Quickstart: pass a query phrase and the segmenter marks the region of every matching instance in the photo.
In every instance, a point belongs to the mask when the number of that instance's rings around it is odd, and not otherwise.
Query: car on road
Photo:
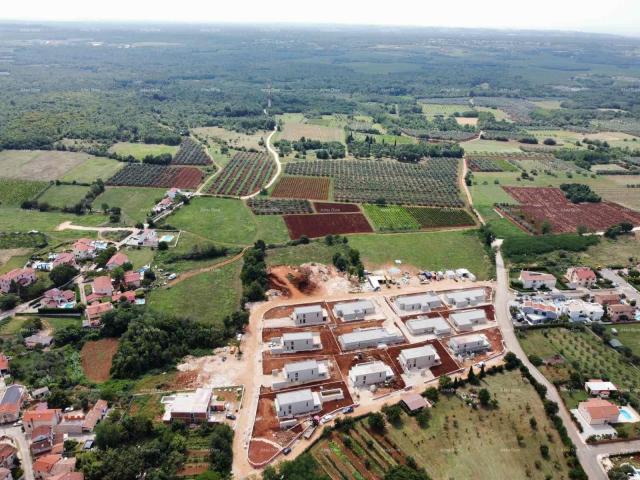
[[[333,419],[333,415],[329,414],[326,414],[321,418],[320,423],[323,424],[327,423]]]
[[[342,411],[343,414],[348,414],[353,413],[354,409],[353,406],[347,406],[349,407],[345,407]]]
[[[287,455],[291,453],[291,448],[289,447],[285,447],[287,448],[283,449],[283,454],[286,455]]]
[[[228,413],[225,415],[226,419],[231,420],[236,420],[237,417],[233,414],[232,413]]]

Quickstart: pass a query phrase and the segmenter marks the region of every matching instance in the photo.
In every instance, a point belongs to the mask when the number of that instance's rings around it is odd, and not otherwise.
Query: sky
[[[622,34],[640,36],[640,0],[502,0],[370,0],[231,0],[111,0],[105,1],[83,0],[4,0],[0,9],[0,20],[140,22],[258,23],[332,24],[420,26],[478,28],[523,29],[551,29]]]

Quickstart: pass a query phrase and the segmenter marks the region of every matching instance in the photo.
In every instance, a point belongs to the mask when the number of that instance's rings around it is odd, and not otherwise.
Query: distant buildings
[[[449,318],[453,323],[456,328],[460,331],[470,331],[475,326],[487,323],[487,320],[485,311],[481,309],[476,309],[472,310],[468,310],[460,312],[452,313]]]
[[[371,315],[375,313],[374,303],[369,300],[361,300],[359,301],[340,303],[336,304],[333,310],[336,316],[341,318],[345,321],[351,321],[364,320],[367,315]]]
[[[428,312],[435,308],[438,308],[443,306],[441,299],[434,292],[429,292],[422,294],[399,296],[395,302],[397,308],[403,312]]]
[[[107,262],[105,267],[109,270],[113,270],[124,265],[129,262],[128,256],[121,252],[116,252]]]
[[[451,326],[441,317],[430,318],[426,317],[419,317],[421,318],[411,319],[406,322],[406,325],[409,331],[413,335],[417,335],[434,334],[438,336],[451,334]]]
[[[445,298],[448,304],[457,308],[465,308],[471,306],[475,306],[486,301],[486,294],[483,288],[478,289],[455,291],[446,293]]]
[[[611,321],[616,322],[630,321],[635,320],[635,316],[636,308],[628,304],[609,304],[606,308]]]
[[[303,351],[307,351],[321,349],[322,347],[320,336],[317,332],[305,331],[307,332],[295,332],[285,333],[279,338],[275,338],[270,341],[270,349],[273,354],[291,353]]]
[[[537,290],[542,288],[550,290],[556,287],[556,278],[551,274],[542,272],[521,270],[519,280],[525,289],[532,289]]]

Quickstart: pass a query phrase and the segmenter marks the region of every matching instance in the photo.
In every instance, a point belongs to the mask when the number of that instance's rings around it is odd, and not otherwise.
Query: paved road
[[[28,443],[24,433],[20,427],[5,426],[0,428],[0,436],[6,436],[12,439],[14,444],[18,450],[18,454],[24,474],[24,480],[34,480],[34,476],[31,456]]]
[[[623,278],[619,275],[612,269],[602,269],[600,273],[606,279],[618,284],[621,291],[625,294],[627,298],[631,299],[635,299],[638,304],[640,304],[640,293],[631,285]]]
[[[276,173],[266,185],[256,192],[248,196],[240,197],[244,200],[252,198],[260,194],[261,189],[269,189],[280,175],[282,170],[282,166],[279,157],[279,155],[272,145],[271,140],[277,131],[277,124],[271,134],[267,138],[265,143],[268,151],[273,157],[276,164]]]

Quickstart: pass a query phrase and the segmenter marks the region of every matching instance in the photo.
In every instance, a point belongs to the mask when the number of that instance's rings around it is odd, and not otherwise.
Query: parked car
[[[226,415],[226,419],[231,420],[236,420],[237,417],[233,414],[231,413],[227,413]]]
[[[287,448],[283,449],[283,454],[286,455],[287,455],[291,453],[291,448],[289,447],[285,447]]]
[[[348,414],[353,413],[354,409],[353,406],[347,406],[349,407],[345,407],[342,412],[344,413],[342,414]]]

